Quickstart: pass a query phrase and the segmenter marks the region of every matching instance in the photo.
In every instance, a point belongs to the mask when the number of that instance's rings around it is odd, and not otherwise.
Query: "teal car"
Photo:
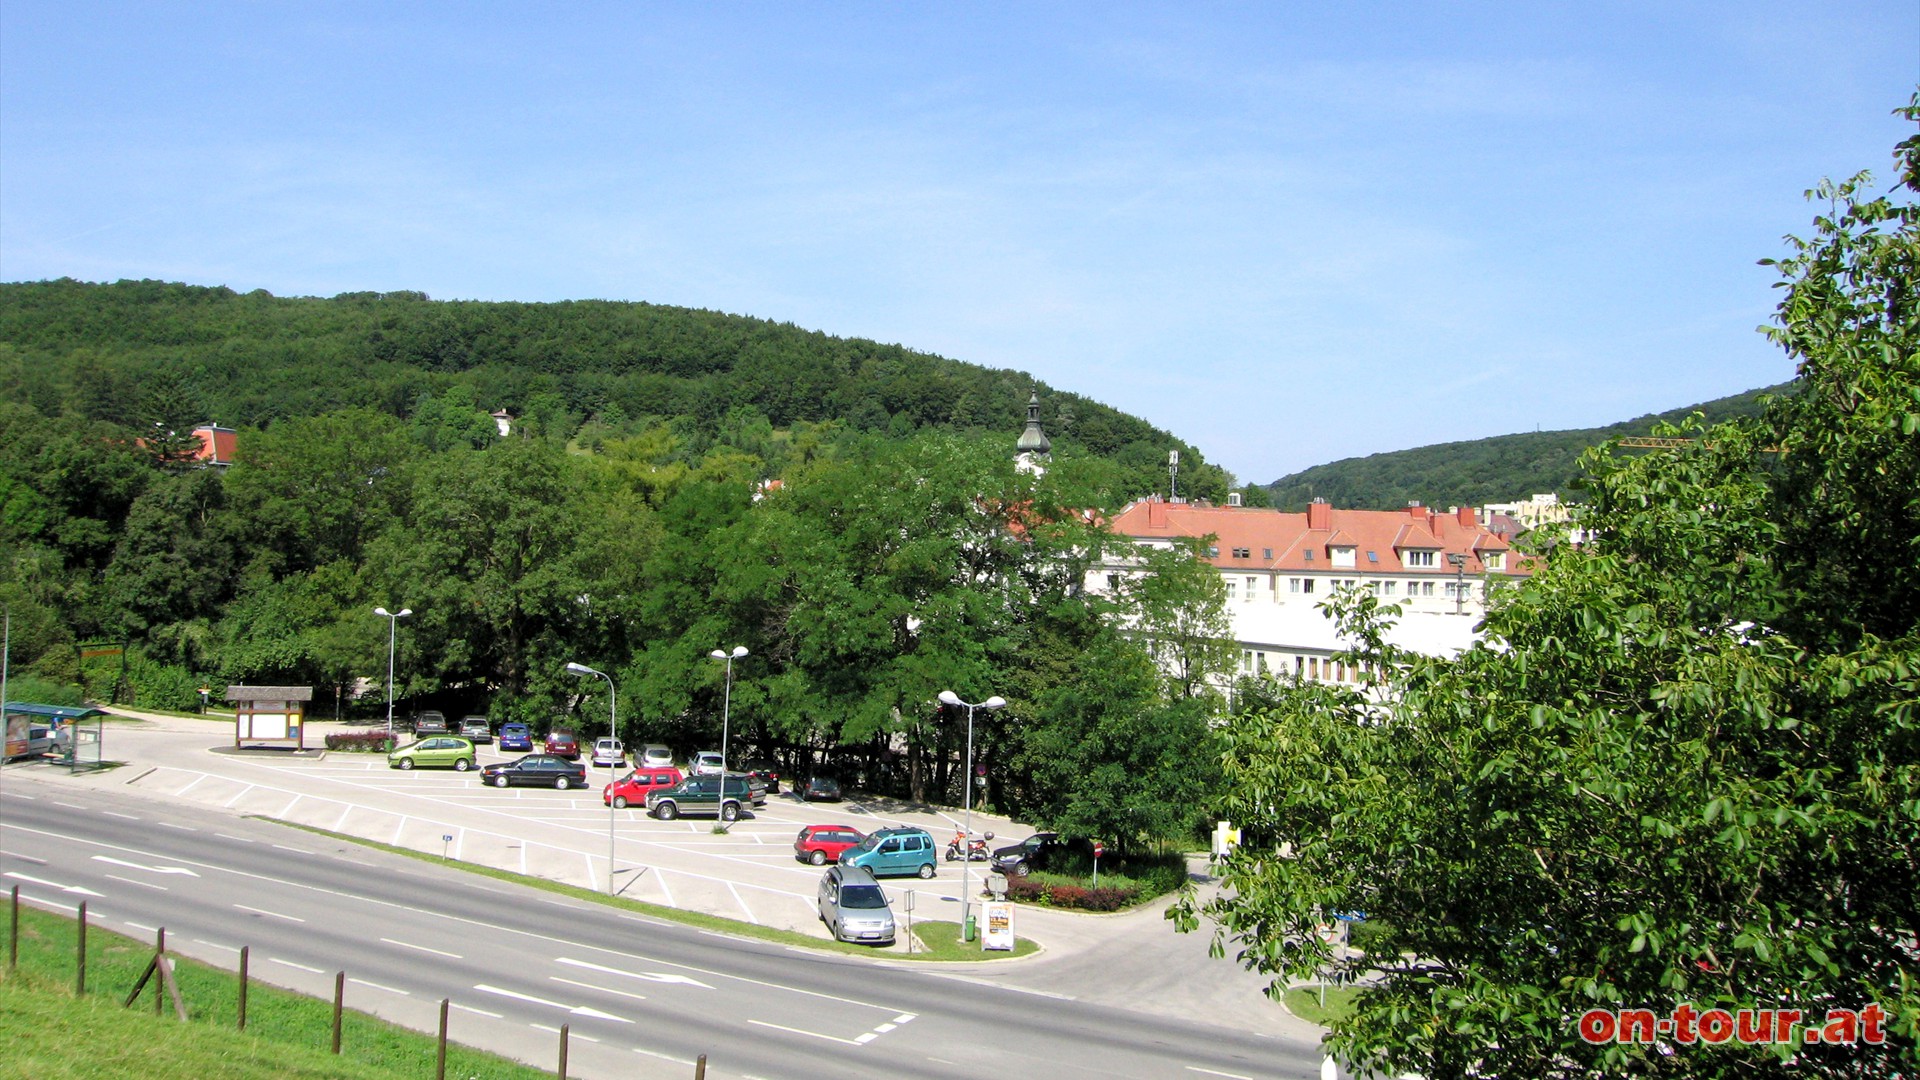
[[[934,877],[937,869],[937,858],[933,837],[923,829],[903,827],[877,830],[858,845],[842,852],[837,860],[840,865],[865,868],[877,876],[915,874],[924,879]]]
[[[432,736],[397,748],[388,754],[389,767],[408,771],[416,767],[448,767],[464,772],[474,768],[476,755],[474,743],[467,738],[455,736]]]

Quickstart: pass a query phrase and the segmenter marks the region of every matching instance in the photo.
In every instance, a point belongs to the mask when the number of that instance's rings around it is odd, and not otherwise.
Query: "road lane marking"
[[[573,1006],[485,984],[476,984],[475,990],[560,1009],[579,1015],[625,1023],[633,1023],[628,1019],[583,1006]]]
[[[57,800],[55,800],[55,805],[74,809],[83,810],[88,809],[85,806]],[[27,796],[18,796],[24,798]]]
[[[794,1028],[749,1018],[748,1023],[796,1034],[803,1035],[852,1046],[865,1045],[859,1040],[855,1040]],[[871,1035],[867,1035],[867,1039],[871,1040]]]
[[[550,981],[554,981],[599,992],[606,993],[638,1000],[647,1000],[647,996],[624,991],[616,990],[558,976],[549,976]]]
[[[158,928],[130,921],[126,921],[123,925],[148,933],[158,933]]]
[[[450,1003],[452,1008],[479,1015],[495,1019],[503,1019],[502,1014],[495,1013],[459,1003]]]
[[[715,988],[686,976],[667,973],[643,972],[632,972],[584,961],[562,957],[555,959],[557,963],[629,978],[659,983],[691,985],[707,989]]]
[[[1195,1072],[1237,1080],[1252,1080],[1252,1077],[1193,1066],[1186,1066],[1187,1070]]]
[[[172,866],[152,866],[136,863],[102,855],[93,855],[91,860],[129,868],[147,871],[152,873],[184,875],[197,878],[201,876],[189,868]]]
[[[112,874],[104,874],[106,878],[138,886],[160,891],[170,891],[165,886],[123,877]]]
[[[239,952],[240,948],[196,938],[194,941],[200,944],[230,952]]]
[[[349,977],[347,981],[355,984],[404,996],[411,996],[409,991],[403,990],[356,978]]]
[[[238,909],[297,923],[306,923],[304,919],[236,903],[231,906]]]
[[[162,822],[157,823],[165,827],[183,831],[195,832],[199,831],[197,828],[169,822]]]
[[[17,859],[37,865],[41,866],[45,866],[49,865],[47,860],[17,852],[0,849],[0,856]]]
[[[222,833],[214,833],[215,837],[247,843],[256,843],[257,841],[253,839],[234,836]]]
[[[461,955],[393,939],[383,937],[378,940],[386,943],[405,948],[433,954],[453,959],[464,959]]]
[[[660,1059],[684,1066],[694,1066],[696,1062],[675,1057],[660,1052],[634,1047],[634,1051],[643,1055]]]
[[[301,854],[310,855],[315,853],[309,850],[275,843],[272,846],[277,849]]]
[[[104,894],[76,885],[67,885],[56,882],[38,878],[12,871],[7,871],[5,876],[14,879],[51,888],[55,888],[67,893],[97,897],[104,897]]]
[[[917,1014],[909,1014],[898,1015],[892,1022],[897,1025],[905,1024],[910,1022],[917,1018]]]
[[[269,958],[270,962],[279,964],[315,974],[326,974],[322,969],[309,966],[278,958]]]
[[[110,811],[101,811],[106,816],[110,816],[127,820],[140,821],[139,817],[132,815]]]
[[[600,1043],[600,1039],[569,1031],[569,1039],[594,1043]],[[561,1029],[537,1023],[531,1023],[530,1026],[536,1029],[555,1034],[559,1034]]]

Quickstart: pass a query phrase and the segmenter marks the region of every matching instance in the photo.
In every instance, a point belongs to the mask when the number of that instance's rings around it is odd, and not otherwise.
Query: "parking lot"
[[[113,757],[140,763],[130,778],[123,769],[109,781],[158,797],[258,815],[606,891],[611,834],[613,889],[628,898],[827,937],[815,914],[815,890],[821,871],[796,860],[792,842],[803,824],[846,824],[865,832],[891,825],[926,827],[941,848],[957,827],[961,815],[882,802],[802,803],[784,789],[718,834],[712,816],[657,821],[638,808],[612,810],[601,802],[602,786],[624,770],[589,767],[586,790],[483,786],[478,773],[440,769],[390,770],[384,755],[338,752],[231,749],[221,724],[191,720],[161,719],[116,731]],[[883,881],[896,910],[920,918],[958,920],[961,864],[943,862],[935,879],[896,878]],[[477,747],[479,765],[520,757],[483,744]],[[976,813],[975,828],[1005,835],[1006,821]],[[307,744],[322,744],[331,724],[311,723]],[[984,863],[971,867],[977,891]],[[1032,831],[1015,827],[1009,842]]]

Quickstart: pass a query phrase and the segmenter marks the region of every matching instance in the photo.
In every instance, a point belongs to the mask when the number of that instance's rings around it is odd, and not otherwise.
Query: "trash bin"
[[[963,928],[963,942],[974,942],[976,933],[976,924],[975,917],[970,913],[965,920]]]

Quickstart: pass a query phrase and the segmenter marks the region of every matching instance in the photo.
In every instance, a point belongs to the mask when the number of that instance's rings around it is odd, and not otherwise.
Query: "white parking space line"
[[[223,808],[231,808],[234,803],[238,801],[253,790],[256,785],[250,784],[246,784],[241,791],[230,798],[223,806]]]
[[[735,902],[745,914],[748,922],[758,925],[759,921],[754,916],[751,910],[740,895],[733,882],[727,881],[727,887]]]
[[[461,955],[389,938],[381,937],[379,941],[400,947],[419,951],[453,959],[464,959]]]

